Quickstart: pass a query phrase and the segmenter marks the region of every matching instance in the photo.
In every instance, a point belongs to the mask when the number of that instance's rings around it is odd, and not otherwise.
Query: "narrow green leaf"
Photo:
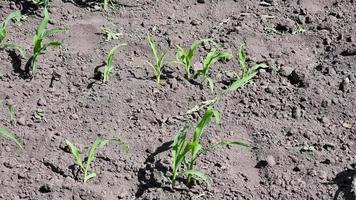
[[[94,173],[91,173],[85,177],[84,178],[84,183],[85,183],[95,177],[96,177],[96,173],[92,172]]]
[[[113,68],[112,66],[114,55],[117,49],[121,47],[128,45],[126,44],[120,44],[118,45],[117,45],[111,49],[107,56],[106,62],[104,68],[104,72],[103,81],[106,82],[108,81]]]
[[[193,141],[200,141],[200,138],[203,131],[205,127],[209,124],[214,113],[213,110],[213,108],[207,108],[207,109],[203,116],[199,122],[196,126],[195,131],[193,137]]]
[[[62,42],[58,41],[52,41],[54,42],[50,42],[43,45],[40,51],[40,52],[44,52],[45,51],[49,48],[56,48],[60,46],[61,46]]]
[[[210,185],[210,180],[208,176],[207,176],[203,173],[199,171],[195,170],[188,170],[184,171],[185,176],[186,175],[190,175],[194,177],[195,179],[204,181],[207,185]]]
[[[86,162],[87,166],[88,164],[90,165],[93,160],[94,160],[98,150],[104,147],[108,142],[109,141],[100,137],[97,137],[93,144],[91,146],[88,152],[87,157],[88,155]]]
[[[13,49],[19,51],[20,55],[24,58],[28,57],[27,56],[26,50],[22,47],[18,45],[14,44],[6,44],[5,43],[4,48]]]
[[[1,134],[4,138],[9,140],[15,143],[19,148],[23,149],[23,148],[21,144],[11,132],[4,128],[0,128],[0,136]]]
[[[75,163],[76,164],[80,167],[83,172],[84,170],[83,161],[82,156],[78,148],[68,140],[65,140],[65,142],[69,147],[72,155],[74,159]]]
[[[47,30],[45,31],[42,37],[44,38],[47,37],[54,35],[53,34],[65,32],[66,30],[62,28],[52,28],[54,29]]]

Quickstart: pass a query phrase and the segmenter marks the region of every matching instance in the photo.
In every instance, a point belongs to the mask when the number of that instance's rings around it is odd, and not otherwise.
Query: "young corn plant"
[[[155,61],[155,62],[153,65],[151,62],[147,61],[147,62],[152,68],[154,72],[154,74],[156,78],[156,82],[159,84],[160,84],[161,76],[162,73],[165,65],[164,61],[167,51],[161,52],[158,49],[156,41],[153,39],[151,33],[148,33],[147,35],[148,41],[154,55]]]
[[[119,44],[111,49],[107,56],[104,67],[103,80],[104,83],[108,82],[113,69],[113,60],[116,50],[121,47],[128,45],[126,44]]]
[[[10,13],[3,22],[0,23],[0,49],[6,49],[6,48],[10,49],[14,49],[19,51],[22,56],[25,56],[25,51],[21,46],[14,44],[9,43],[5,44],[4,43],[5,40],[7,36],[7,33],[6,28],[10,20],[16,19],[16,18],[21,16],[21,12],[19,11],[15,11],[11,13]]]
[[[53,41],[43,44],[43,40],[48,37],[56,33],[64,32],[65,30],[66,29],[59,28],[55,28],[47,30],[47,28],[49,20],[49,14],[47,9],[45,6],[44,11],[44,17],[43,19],[37,27],[35,35],[33,39],[33,53],[31,58],[32,76],[35,76],[35,72],[36,74],[38,60],[40,55],[45,53],[48,48],[54,48],[59,47],[62,43],[63,42],[57,41]]]
[[[251,82],[253,78],[257,75],[259,69],[264,68],[268,68],[269,66],[263,63],[259,64],[255,64],[249,65],[246,61],[246,54],[245,45],[242,45],[239,51],[235,57],[241,67],[242,71],[241,75],[237,77],[238,78],[234,81],[232,83],[229,87],[221,92],[220,93],[216,98],[206,101],[202,102],[201,105],[197,105],[193,108],[189,110],[186,114],[191,114],[198,111],[206,108],[207,107],[216,105],[222,98],[228,94],[228,93],[233,92],[240,88],[241,88]]]
[[[241,76],[236,79],[225,91],[223,91],[221,95],[225,95],[228,93],[235,91],[240,88],[251,82],[253,78],[257,75],[259,69],[264,68],[269,68],[267,67],[269,66],[264,63],[248,65],[246,61],[246,52],[245,45],[241,45],[239,52],[236,57],[237,60],[241,67],[242,71],[242,72]]]
[[[178,175],[183,174],[186,178],[186,185],[191,186],[194,179],[203,181],[209,184],[209,178],[202,172],[196,169],[195,168],[196,162],[201,155],[206,153],[216,148],[228,145],[238,145],[246,147],[250,146],[246,144],[238,141],[227,141],[223,140],[217,143],[204,148],[201,143],[201,138],[204,132],[205,128],[207,128],[212,119],[215,118],[216,123],[220,125],[220,113],[213,108],[209,106],[200,121],[196,125],[193,135],[191,139],[187,139],[187,127],[181,129],[175,137],[172,146],[172,170],[171,183],[174,189]]]
[[[199,70],[197,70],[196,75],[200,76],[206,81],[207,81],[209,87],[211,91],[212,92],[213,92],[214,84],[213,80],[210,76],[209,71],[212,67],[217,61],[222,60],[226,61],[230,59],[232,56],[230,53],[222,51],[220,51],[216,49],[212,49],[207,55],[204,60],[203,63],[203,68]]]
[[[64,140],[70,149],[72,155],[75,163],[80,169],[80,170],[83,174],[83,182],[85,183],[96,176],[96,172],[92,171],[91,166],[93,162],[95,159],[97,152],[105,146],[109,141],[98,136],[92,144],[87,154],[87,156],[85,159],[78,148],[68,140]]]
[[[5,128],[1,128],[0,126],[0,135],[6,139],[12,142],[17,145],[20,149],[23,149],[23,147],[21,143],[19,141],[15,136],[15,135]]]
[[[194,55],[195,51],[202,43],[207,42],[212,40],[210,39],[202,39],[194,41],[190,48],[187,50],[177,45],[176,55],[177,59],[175,62],[176,63],[181,65],[184,67],[184,71],[187,78],[190,79],[192,78],[192,73],[194,73],[194,70],[192,69],[191,62]]]

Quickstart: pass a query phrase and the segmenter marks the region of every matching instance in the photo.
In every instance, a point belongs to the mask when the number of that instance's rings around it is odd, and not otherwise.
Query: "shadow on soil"
[[[151,153],[147,158],[144,163],[145,165],[144,167],[139,169],[138,175],[138,179],[139,183],[138,190],[134,196],[138,197],[142,196],[147,189],[152,188],[157,188],[159,187],[166,191],[172,191],[170,187],[162,187],[162,184],[157,181],[157,178],[155,178],[155,173],[159,173],[166,174],[168,168],[158,161],[156,161],[155,156],[156,156],[161,153],[167,151],[171,148],[172,141],[163,144],[154,151],[156,152]]]
[[[329,184],[336,184],[338,187],[337,191],[335,193],[333,200],[341,200],[339,199],[348,200],[355,200],[356,198],[355,192],[353,190],[352,186],[353,176],[355,176],[356,174],[356,170],[355,170],[348,169],[339,173],[338,173],[331,183],[326,183]]]

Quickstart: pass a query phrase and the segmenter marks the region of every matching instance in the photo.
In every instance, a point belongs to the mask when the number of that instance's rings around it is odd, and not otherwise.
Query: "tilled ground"
[[[41,58],[37,75],[32,79],[24,77],[24,68],[27,60],[19,58],[13,51],[0,51],[0,98],[13,100],[17,123],[11,124],[5,106],[1,106],[0,126],[10,129],[24,144],[24,151],[20,151],[12,144],[6,141],[2,143],[0,157],[0,199],[81,199],[85,200],[96,199],[287,199],[356,199],[351,183],[356,167],[355,157],[356,79],[356,2],[352,0],[270,0],[266,1],[248,0],[186,0],[138,1],[118,0],[120,8],[106,12],[89,10],[90,5],[72,3],[68,1],[52,0],[50,6],[50,27],[65,27],[67,31],[50,38],[64,40],[61,48],[47,51]],[[152,70],[145,62],[153,57],[146,40],[147,31],[151,31],[162,49],[169,49],[168,60],[175,60],[174,52],[176,45],[187,47],[197,38],[212,38],[227,51],[236,53],[245,41],[250,62],[264,62],[275,68],[260,71],[254,82],[224,98],[217,109],[222,113],[222,123],[220,127],[213,125],[207,129],[202,143],[216,142],[220,139],[240,140],[250,143],[254,148],[246,149],[235,147],[221,149],[211,152],[196,164],[212,179],[211,185],[197,184],[192,189],[171,190],[161,175],[170,169],[170,145],[173,137],[182,126],[199,119],[199,115],[185,116],[185,112],[201,102],[212,98],[231,83],[231,72],[241,72],[238,63],[233,60],[215,65],[211,73],[216,82],[214,94],[202,81],[190,82],[185,79],[182,67],[171,63],[166,68],[162,85],[157,85],[154,80]],[[84,185],[75,175],[76,169],[64,140],[69,139],[85,151],[98,134],[108,138],[120,138],[130,146],[126,154],[119,145],[109,145],[100,152],[93,166],[99,177]],[[30,17],[19,27],[10,22],[8,40],[23,46],[30,52],[35,28],[41,19],[41,12],[29,9],[23,1],[1,1],[0,6],[1,20],[16,8],[21,8]],[[94,72],[104,61],[108,51],[117,43],[128,43],[127,47],[120,49],[114,61],[115,65],[114,73],[107,85],[95,79]],[[105,41],[99,28],[103,25],[123,33],[119,40]],[[205,45],[200,48],[193,65],[200,66],[204,55],[212,47]],[[40,106],[46,113],[43,121],[35,120],[34,113]]]

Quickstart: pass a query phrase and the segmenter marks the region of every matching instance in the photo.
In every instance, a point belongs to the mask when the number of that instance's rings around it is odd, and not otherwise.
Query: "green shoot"
[[[15,44],[11,44],[7,43],[8,44],[3,44],[7,36],[7,33],[6,28],[10,20],[16,19],[16,18],[21,16],[21,12],[19,11],[15,11],[13,12],[7,16],[5,20],[1,23],[0,24],[0,50],[3,49],[13,49],[18,50],[23,57],[25,57],[26,53],[24,49],[20,46]]]
[[[198,111],[210,106],[214,107],[221,99],[229,93],[235,91],[240,88],[241,88],[249,83],[257,74],[259,69],[264,68],[268,68],[268,66],[267,65],[263,63],[259,64],[254,64],[250,66],[246,61],[246,51],[244,46],[243,44],[240,48],[239,52],[236,57],[236,58],[240,65],[242,69],[242,73],[240,77],[236,77],[238,78],[226,89],[221,92],[216,98],[202,102],[201,105],[197,105],[193,108],[189,110],[186,114],[191,114]]]
[[[38,121],[42,121],[44,119],[45,115],[45,111],[41,108],[39,108],[41,107],[37,108],[34,114],[35,119]]]
[[[101,29],[102,34],[105,36],[105,41],[117,40],[122,34],[123,33],[118,33],[104,26],[102,26]]]
[[[238,61],[242,69],[242,75],[229,86],[223,93],[224,95],[230,92],[232,92],[244,86],[250,82],[257,74],[259,69],[264,68],[268,68],[268,65],[264,64],[265,63],[258,64],[254,64],[251,66],[248,65],[246,61],[246,51],[244,45],[242,45],[236,58]]]
[[[34,76],[36,72],[37,68],[37,64],[39,56],[45,52],[48,48],[54,48],[59,47],[62,43],[63,42],[56,41],[52,41],[44,44],[42,43],[44,39],[56,33],[64,32],[65,30],[61,28],[56,28],[48,30],[47,29],[48,24],[49,20],[49,16],[47,8],[45,6],[44,11],[44,17],[40,24],[37,27],[35,35],[33,39],[33,54],[31,58],[32,74],[32,76]]]
[[[11,141],[17,145],[20,149],[24,149],[23,148],[21,144],[15,136],[11,132],[4,128],[0,128],[0,135],[4,137],[6,139]]]
[[[192,139],[187,139],[187,129],[186,127],[180,130],[175,137],[172,146],[172,175],[171,179],[172,187],[175,187],[176,180],[179,174],[184,174],[187,179],[187,185],[191,187],[193,179],[201,180],[209,184],[209,178],[200,171],[195,169],[195,165],[197,160],[202,154],[222,146],[231,145],[235,144],[238,145],[248,147],[249,145],[236,141],[221,141],[217,143],[206,148],[203,147],[200,141],[204,131],[208,126],[212,118],[214,117],[217,124],[220,124],[220,113],[212,108],[213,107],[208,107],[202,118],[200,120],[195,127],[195,130]],[[183,165],[183,172],[179,172],[181,171]],[[188,159],[188,154],[190,156]]]
[[[154,55],[155,59],[155,64],[151,64],[153,63],[147,61],[147,62],[152,68],[154,72],[154,74],[156,78],[156,82],[160,85],[161,75],[165,65],[164,62],[165,56],[167,52],[159,52],[156,41],[153,39],[151,34],[149,32],[147,35],[148,41]]]
[[[109,2],[110,4],[112,0],[103,0],[103,6],[104,10],[107,10],[108,8]]]
[[[111,49],[107,56],[107,57],[104,67],[103,82],[108,82],[110,76],[112,72],[113,66],[112,67],[114,55],[117,49],[120,47],[126,46],[126,44],[120,44],[116,46]]]
[[[37,8],[44,7],[48,7],[48,4],[49,0],[32,0],[32,2]]]
[[[213,65],[215,63],[220,60],[229,60],[232,56],[231,54],[227,52],[221,51],[214,49],[212,49],[207,55],[204,60],[202,69],[197,71],[195,75],[199,75],[203,77],[203,79],[207,81],[211,92],[213,92],[213,89],[214,85],[213,80],[209,75],[209,71]]]
[[[73,144],[69,141],[65,140],[66,143],[69,147],[74,160],[76,165],[78,165],[80,169],[83,174],[83,182],[85,183],[96,176],[96,173],[90,169],[93,161],[94,161],[97,153],[99,149],[103,148],[109,141],[100,137],[97,137],[91,146],[87,154],[86,160],[85,157],[84,159],[79,149]]]
[[[186,50],[181,47],[177,45],[177,51],[176,49],[177,54],[176,55],[177,59],[176,63],[183,65],[185,74],[188,79],[191,79],[192,77],[192,72],[193,70],[191,64],[192,59],[194,55],[195,51],[202,43],[207,42],[212,40],[210,39],[202,39],[194,41],[189,50]]]
[[[0,44],[4,41],[7,35],[7,33],[6,28],[10,20],[11,20],[19,16],[21,16],[21,12],[19,11],[15,11],[13,12],[7,16],[5,20],[1,23],[0,24]]]
[[[11,20],[18,26],[22,26],[22,23],[27,20],[28,16],[26,15],[21,15],[23,14],[20,15],[15,17]]]
[[[15,122],[15,113],[13,108],[13,104],[12,100],[8,100],[6,104],[8,112],[10,115],[10,120],[11,122]]]

